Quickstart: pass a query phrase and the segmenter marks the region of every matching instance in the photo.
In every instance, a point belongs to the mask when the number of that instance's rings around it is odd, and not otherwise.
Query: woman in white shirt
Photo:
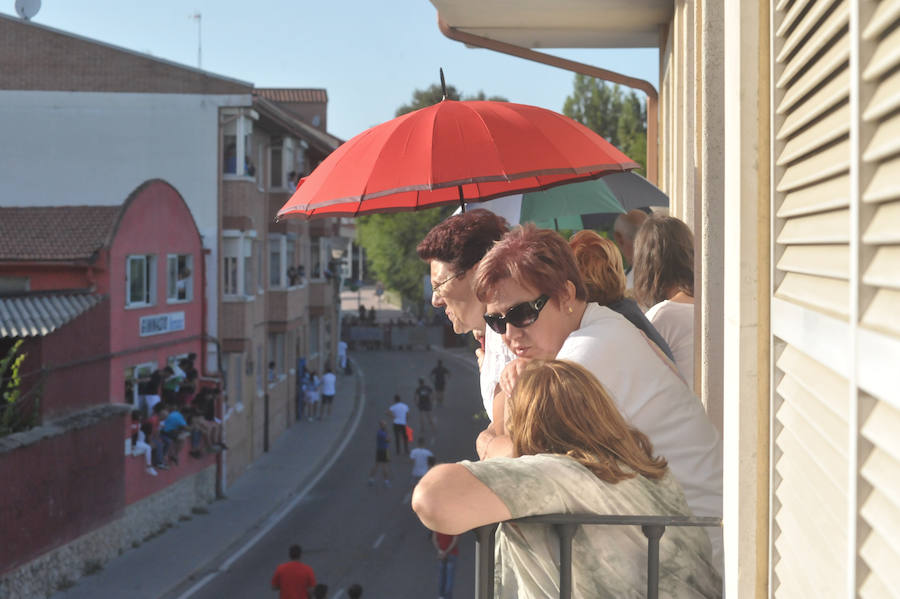
[[[661,216],[651,216],[642,225],[635,240],[634,289],[638,302],[645,306],[651,306],[645,315],[660,333],[672,351],[676,364],[692,391],[694,378],[694,350],[693,235],[685,223],[675,217]]]

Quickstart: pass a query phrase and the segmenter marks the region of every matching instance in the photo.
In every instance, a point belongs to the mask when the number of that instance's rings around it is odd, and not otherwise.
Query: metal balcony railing
[[[527,517],[506,521],[510,523],[547,524],[553,527],[559,537],[560,557],[559,599],[572,599],[572,541],[577,528],[582,525],[639,525],[648,540],[647,579],[647,599],[658,599],[659,567],[659,542],[667,526],[721,527],[721,518],[712,517],[573,514],[553,514]],[[498,524],[494,523],[473,529],[476,536],[476,599],[494,599],[494,538]]]

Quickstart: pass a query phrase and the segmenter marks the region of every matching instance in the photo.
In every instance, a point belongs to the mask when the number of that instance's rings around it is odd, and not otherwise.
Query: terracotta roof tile
[[[115,206],[10,207],[0,208],[0,260],[75,260],[91,258],[97,250],[108,244],[122,208]]]
[[[255,93],[267,99],[277,102],[291,103],[302,102],[327,103],[327,92],[325,89],[311,88],[255,88]]]

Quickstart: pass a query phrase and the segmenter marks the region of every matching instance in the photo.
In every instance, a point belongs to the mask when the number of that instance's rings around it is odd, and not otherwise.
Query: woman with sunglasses
[[[532,361],[521,373],[514,392],[508,401],[506,426],[514,449],[511,457],[436,466],[426,474],[414,491],[412,505],[425,526],[446,534],[457,534],[485,524],[501,522],[496,534],[495,597],[542,598],[559,596],[558,541],[549,524],[502,522],[527,516],[563,513],[588,514],[690,515],[682,490],[669,473],[665,457],[655,457],[647,436],[627,424],[598,380],[577,363],[558,361]],[[643,597],[646,590],[646,540],[638,526],[580,526],[574,536],[572,550],[573,597]],[[712,565],[709,540],[703,532],[693,527],[668,527],[660,542],[660,596],[675,598],[720,598],[721,580]]]
[[[498,381],[506,396],[511,395],[518,374],[529,359],[564,359],[580,364],[597,377],[629,424],[646,434],[658,453],[667,459],[672,473],[684,489],[688,505],[696,516],[722,516],[722,452],[720,436],[670,360],[629,321],[607,307],[588,302],[585,288],[571,249],[558,233],[526,225],[512,230],[485,255],[478,268],[475,283],[476,296],[486,305],[485,323],[499,334],[516,358],[505,367]],[[496,436],[479,455],[483,458],[512,454],[512,444],[508,436]],[[504,397],[502,393],[495,398],[493,409],[494,422],[504,422]],[[716,565],[721,565],[721,533],[720,529],[711,535]]]

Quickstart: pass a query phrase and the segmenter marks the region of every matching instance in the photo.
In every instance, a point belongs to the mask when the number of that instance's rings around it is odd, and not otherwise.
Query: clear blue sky
[[[396,108],[410,100],[413,91],[438,82],[438,68],[443,66],[448,82],[466,95],[482,90],[489,95],[501,95],[513,101],[561,111],[564,100],[572,89],[573,73],[486,50],[472,49],[444,37],[437,28],[436,10],[428,0],[388,0],[381,2],[357,0],[261,0],[238,2],[231,0],[156,0],[143,2],[116,0],[44,0],[34,22],[187,65],[197,66],[197,22],[189,17],[196,11],[202,14],[202,68],[214,73],[250,82],[259,87],[324,87],[329,95],[328,131],[346,140],[373,125],[393,118]],[[634,50],[551,50],[547,52],[644,79],[658,85],[658,51],[648,49]],[[0,0],[0,12],[15,16],[14,0]]]

